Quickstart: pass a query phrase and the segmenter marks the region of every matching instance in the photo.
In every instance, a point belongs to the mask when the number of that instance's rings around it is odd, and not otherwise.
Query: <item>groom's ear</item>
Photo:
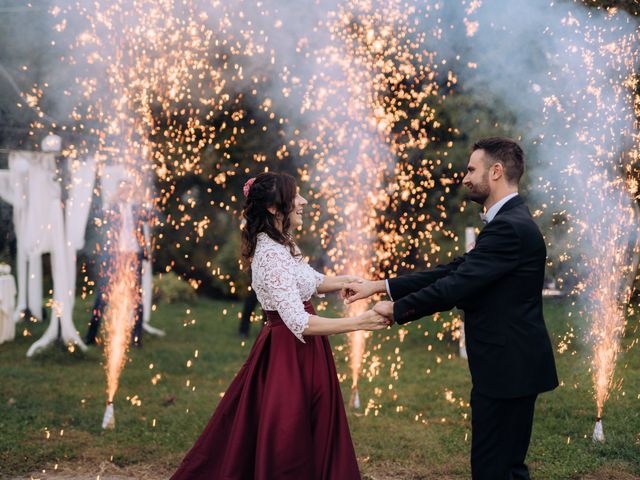
[[[493,166],[491,175],[493,180],[497,180],[501,178],[504,174],[504,168],[501,162],[496,162]]]

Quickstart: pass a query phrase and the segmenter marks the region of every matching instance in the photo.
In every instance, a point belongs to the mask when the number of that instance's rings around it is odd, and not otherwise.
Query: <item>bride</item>
[[[246,203],[242,214],[246,222],[242,235],[242,256],[251,266],[252,286],[265,313],[266,321],[246,361],[229,387],[205,429],[171,479],[262,480],[351,480],[360,478],[331,349],[327,335],[358,330],[379,330],[388,327],[389,321],[371,310],[353,317],[329,318],[318,316],[309,300],[312,295],[338,291],[356,277],[346,276],[328,277],[314,270],[304,261],[291,233],[301,225],[303,208],[308,202],[298,194],[294,177],[283,173],[263,173],[247,182],[244,188]]]

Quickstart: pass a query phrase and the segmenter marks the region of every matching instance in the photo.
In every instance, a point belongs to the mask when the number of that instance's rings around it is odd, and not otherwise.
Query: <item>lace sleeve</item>
[[[301,342],[305,343],[302,334],[308,325],[310,314],[305,311],[297,285],[295,267],[294,263],[286,250],[274,245],[274,247],[265,249],[254,261],[256,265],[255,272],[257,276],[256,280],[266,286],[266,292],[270,301],[278,312],[283,321],[292,332]]]
[[[313,268],[307,263],[305,261],[305,266],[309,273],[315,281],[315,295],[320,298],[324,298],[326,295],[318,293],[318,289],[325,279],[325,275],[317,271]]]

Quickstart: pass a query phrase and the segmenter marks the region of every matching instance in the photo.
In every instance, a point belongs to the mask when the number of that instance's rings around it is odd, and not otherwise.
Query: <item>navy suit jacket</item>
[[[527,396],[554,389],[558,382],[552,347],[543,317],[542,292],[546,259],[546,248],[544,240],[528,209],[521,198],[517,196],[508,201],[478,235],[474,249],[449,263],[424,272],[413,273],[389,280],[389,288],[394,304],[394,319],[401,324],[435,313],[458,307],[465,312],[466,345],[474,389],[486,396],[494,398],[514,398]]]

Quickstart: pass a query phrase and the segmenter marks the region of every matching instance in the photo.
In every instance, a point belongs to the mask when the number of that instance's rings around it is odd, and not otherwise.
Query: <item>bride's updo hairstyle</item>
[[[264,232],[273,240],[288,247],[293,255],[297,254],[295,245],[289,231],[290,224],[289,215],[294,210],[297,191],[295,179],[291,175],[284,173],[266,172],[258,175],[247,183],[244,190],[246,199],[242,214],[245,224],[242,230],[242,258],[248,265],[254,254],[259,233]],[[282,221],[282,232],[277,227],[277,217],[281,217]],[[268,207],[275,207],[276,215],[269,212]]]

